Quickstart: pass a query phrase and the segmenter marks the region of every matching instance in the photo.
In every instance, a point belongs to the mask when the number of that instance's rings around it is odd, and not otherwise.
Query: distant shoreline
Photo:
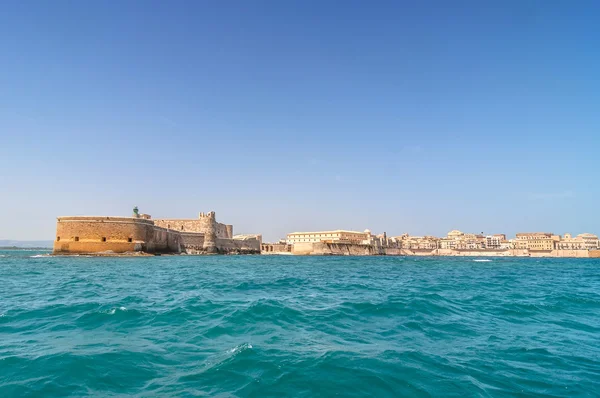
[[[31,247],[13,246],[0,246],[0,250],[29,250],[52,251],[52,247]]]

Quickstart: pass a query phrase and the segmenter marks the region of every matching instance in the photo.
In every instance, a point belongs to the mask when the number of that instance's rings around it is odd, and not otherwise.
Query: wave
[[[478,262],[490,262],[493,260],[487,259],[475,259],[471,261]]]
[[[243,343],[229,350],[229,353],[235,355],[248,349],[252,349],[254,347],[249,343]]]
[[[122,312],[126,312],[127,310],[127,308],[123,306],[117,308],[116,307],[109,310],[105,312],[105,313],[109,315],[113,315],[118,311]]]
[[[40,254],[36,255],[28,256],[31,258],[47,258],[51,256],[48,254]]]

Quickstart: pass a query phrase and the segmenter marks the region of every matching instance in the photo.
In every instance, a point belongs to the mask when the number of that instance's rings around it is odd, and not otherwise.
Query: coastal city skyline
[[[490,235],[452,230],[442,237],[428,235],[416,236],[405,233],[399,236],[390,236],[386,232],[374,233],[369,229],[362,231],[342,230],[292,232],[277,241],[264,240],[261,232],[235,234],[234,225],[218,222],[215,211],[201,212],[194,218],[153,218],[150,214],[142,213],[136,205],[129,217],[115,216],[65,216],[57,218],[55,237],[52,246],[54,255],[90,254],[116,256],[175,254],[198,255],[213,254],[347,255],[433,256],[571,257],[600,258],[600,240],[597,235],[586,233],[561,235],[550,232],[518,232],[513,240],[501,233]]]
[[[405,235],[413,237],[424,237],[441,238],[445,236],[447,231],[471,231],[466,233],[469,235],[487,236],[502,235],[508,240],[512,240],[525,231],[556,231],[548,234],[555,236],[569,235],[576,236],[582,234],[586,234],[599,235],[593,230],[570,230],[564,231],[553,228],[542,229],[533,227],[525,230],[516,230],[513,228],[510,233],[499,232],[495,229],[487,231],[482,229],[466,229],[453,227],[444,231],[440,228],[435,228],[435,232],[426,231],[422,228],[416,228],[417,231],[423,231],[425,232],[418,233],[396,226],[385,226],[382,228],[373,228],[374,231],[396,237]],[[348,223],[342,223],[342,226],[335,226],[327,228],[327,223],[319,222],[312,223],[309,221],[302,224],[309,227],[306,228],[294,228],[281,232],[283,233],[273,231],[282,231],[281,227],[274,228],[274,230],[266,231],[261,231],[249,225],[242,224],[240,231],[251,234],[260,233],[263,237],[265,242],[277,242],[283,240],[290,234],[296,231],[331,231],[338,230],[356,232],[361,232],[361,226],[352,225],[348,228]],[[29,241],[42,242],[52,242],[55,234],[55,222],[57,215],[46,217],[50,220],[49,225],[44,226],[44,229],[50,231],[48,234],[35,236],[29,235],[8,235],[4,236],[0,235],[0,240],[5,241],[18,241],[24,243]],[[76,214],[76,216],[84,216],[92,214],[100,215],[100,211],[92,211],[88,214]],[[120,216],[130,216],[126,212],[120,211]],[[323,228],[319,228],[311,227],[311,225],[320,226],[326,226]],[[227,210],[219,214],[229,214]],[[380,225],[383,223],[370,223]],[[177,215],[182,213],[175,212]]]

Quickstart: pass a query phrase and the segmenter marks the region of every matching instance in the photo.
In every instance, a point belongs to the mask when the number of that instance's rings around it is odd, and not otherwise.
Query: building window
[[[106,242],[107,238],[106,237],[102,237],[101,240],[102,242]]]
[[[74,239],[75,242],[78,242],[79,241],[79,237],[77,236],[75,236]]]
[[[60,241],[60,236],[57,236],[56,241]]]
[[[130,236],[128,239],[128,243],[132,243],[132,239]]]
[[[182,224],[181,228],[182,232],[184,230],[184,226]]]

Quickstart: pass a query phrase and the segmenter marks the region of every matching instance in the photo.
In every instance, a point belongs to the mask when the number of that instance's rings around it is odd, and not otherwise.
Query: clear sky
[[[293,231],[344,228],[377,232],[443,235],[454,228],[468,232],[507,233],[542,230],[557,233],[600,232],[600,1],[276,1],[56,1],[3,1],[0,10],[0,239],[53,239],[56,215],[129,215],[134,204],[155,217],[196,217],[198,212],[215,210],[219,221],[234,224],[235,233],[261,233],[271,241]]]

